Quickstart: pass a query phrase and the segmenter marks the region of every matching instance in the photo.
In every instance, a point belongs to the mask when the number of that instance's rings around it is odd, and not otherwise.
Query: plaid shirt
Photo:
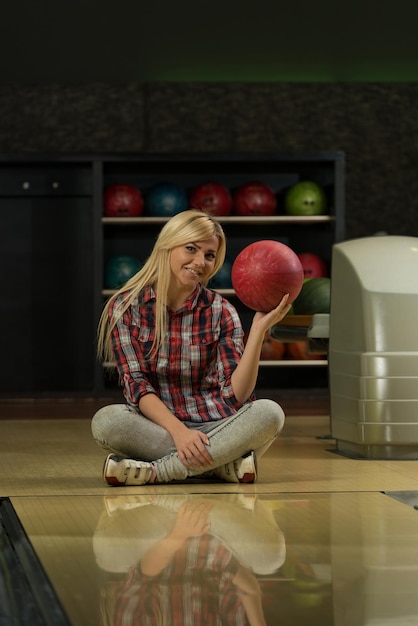
[[[155,330],[155,293],[151,287],[145,287],[138,300],[134,301],[117,323],[112,334],[113,349],[125,398],[128,404],[137,409],[139,400],[146,394],[155,393],[180,420],[199,422],[223,419],[232,415],[242,406],[235,398],[231,383],[231,376],[239,361],[243,350],[243,330],[237,311],[227,300],[217,293],[199,285],[178,312],[168,311],[168,324],[167,339],[152,359],[146,358],[151,348]],[[122,303],[123,294],[113,302],[109,314],[111,319],[114,310]]]
[[[162,624],[169,624],[173,626],[244,626],[248,623],[241,597],[240,591],[233,581],[240,564],[227,548],[217,539],[209,535],[195,538],[190,538],[182,548],[174,555],[173,559],[163,571],[153,578],[145,575],[141,572],[140,567],[132,569],[125,580],[114,589],[113,614],[112,624],[120,626],[158,626]]]

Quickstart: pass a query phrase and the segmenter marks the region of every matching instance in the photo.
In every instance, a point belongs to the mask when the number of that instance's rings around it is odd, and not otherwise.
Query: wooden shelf
[[[328,215],[304,216],[276,215],[274,216],[251,216],[247,217],[239,216],[220,216],[215,218],[221,223],[228,224],[268,225],[282,223],[309,224],[335,222],[335,216],[326,214]],[[135,225],[147,224],[152,225],[164,224],[168,221],[169,217],[157,217],[141,216],[139,217],[102,217],[102,223],[106,225],[126,225],[130,224]]]
[[[300,360],[282,359],[284,360],[261,360],[259,364],[261,368],[262,367],[297,367],[295,366],[302,367],[323,367],[328,365],[328,361],[326,359]],[[113,362],[103,362],[103,367],[107,369],[115,368],[116,364]]]

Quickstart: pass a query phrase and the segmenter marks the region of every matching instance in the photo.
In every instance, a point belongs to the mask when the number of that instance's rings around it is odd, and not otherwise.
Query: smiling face
[[[170,267],[171,271],[170,292],[176,291],[188,295],[193,292],[198,282],[206,282],[213,271],[217,252],[219,245],[218,237],[214,236],[210,238],[202,241],[190,242],[172,249],[170,257]]]

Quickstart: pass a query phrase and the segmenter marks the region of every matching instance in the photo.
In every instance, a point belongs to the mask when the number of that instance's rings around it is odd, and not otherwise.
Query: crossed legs
[[[92,434],[98,445],[109,451],[125,457],[153,463],[158,482],[169,482],[173,480],[183,480],[189,477],[196,476],[225,465],[243,456],[253,449],[258,459],[264,454],[281,431],[284,423],[284,413],[280,406],[272,400],[262,399],[244,405],[234,416],[215,422],[205,422],[201,423],[187,422],[188,427],[197,428],[208,434],[210,441],[210,451],[213,461],[211,465],[201,469],[188,469],[181,462],[172,439],[167,431],[126,405],[119,404],[106,406],[99,410],[92,419]]]

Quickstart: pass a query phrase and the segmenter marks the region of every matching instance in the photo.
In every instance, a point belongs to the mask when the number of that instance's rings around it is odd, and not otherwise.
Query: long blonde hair
[[[186,210],[172,217],[161,230],[151,253],[141,269],[120,289],[109,299],[105,305],[100,318],[98,328],[98,356],[105,361],[111,361],[113,357],[111,335],[114,327],[145,286],[159,286],[156,290],[156,303],[155,336],[150,355],[159,349],[166,334],[167,322],[167,310],[166,303],[171,274],[170,265],[171,249],[195,241],[203,241],[215,236],[219,239],[219,246],[215,259],[214,267],[204,284],[221,268],[225,260],[226,248],[226,241],[224,232],[220,224],[210,215],[199,210]],[[113,310],[112,319],[109,318],[111,306],[117,298],[122,295],[121,301]]]

